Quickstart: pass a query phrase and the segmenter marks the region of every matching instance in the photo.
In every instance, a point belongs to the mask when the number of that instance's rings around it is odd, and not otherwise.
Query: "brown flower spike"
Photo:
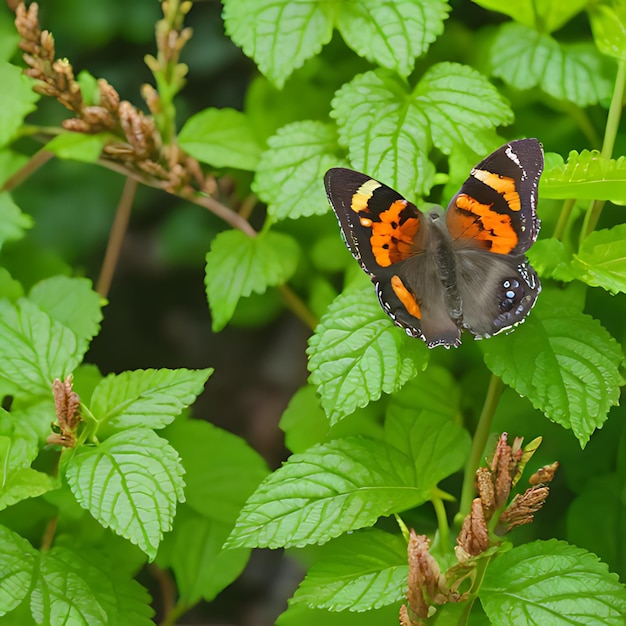
[[[80,403],[80,399],[77,393],[72,390],[72,376],[70,375],[63,381],[57,378],[53,383],[52,388],[55,403],[55,407],[57,418],[57,424],[53,427],[55,431],[47,439],[47,443],[52,444],[60,445],[64,447],[74,447],[76,443],[76,434],[81,418],[79,410]]]

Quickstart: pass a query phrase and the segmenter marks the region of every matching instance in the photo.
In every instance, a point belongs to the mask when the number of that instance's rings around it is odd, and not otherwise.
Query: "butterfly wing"
[[[505,144],[478,164],[450,203],[446,213],[446,223],[456,255],[458,286],[463,306],[463,325],[477,337],[488,337],[523,321],[534,304],[541,289],[539,277],[523,255],[537,238],[540,226],[536,212],[538,183],[544,164],[542,146],[536,139],[523,139]]]
[[[370,275],[382,307],[395,323],[412,336],[421,338],[431,347],[435,345],[459,345],[460,331],[456,323],[450,318],[440,283],[434,258],[427,248],[429,227],[427,217],[395,190],[361,173],[346,168],[333,168],[325,175],[325,185],[329,201],[338,218],[346,244],[363,269]]]

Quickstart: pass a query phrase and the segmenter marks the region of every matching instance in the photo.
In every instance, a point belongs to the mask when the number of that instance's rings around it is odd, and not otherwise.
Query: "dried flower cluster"
[[[40,28],[37,3],[30,4],[28,8],[21,2],[15,7],[16,17],[15,24],[21,39],[20,45],[27,68],[25,73],[37,81],[34,88],[38,93],[55,98],[77,116],[63,121],[62,125],[66,130],[89,134],[110,132],[110,139],[103,149],[103,159],[121,164],[127,172],[143,180],[147,177],[168,191],[185,197],[198,190],[211,194],[215,192],[215,180],[210,176],[205,176],[198,162],[181,151],[174,143],[165,146],[153,117],[161,113],[162,106],[159,95],[150,85],[143,85],[142,92],[152,115],[146,115],[128,101],[121,100],[117,91],[104,78],[97,81],[98,92],[95,103],[86,103],[80,85],[74,75],[72,66],[67,59],[55,59],[55,42],[51,33]],[[146,60],[153,70],[160,69],[178,59],[182,48],[191,36],[191,29],[173,29],[171,21],[161,20],[157,28],[158,58],[148,56]],[[173,20],[177,25],[191,5],[183,2]],[[174,63],[173,68],[181,85],[187,66]],[[163,2],[163,10],[168,11],[168,2]]]
[[[76,435],[78,426],[81,420],[79,409],[80,401],[78,394],[72,390],[72,376],[70,375],[63,381],[57,378],[53,383],[52,388],[55,404],[57,423],[53,427],[54,432],[47,438],[47,443],[55,445],[61,445],[64,447],[74,447],[76,443]]]
[[[506,506],[512,489],[520,477],[524,467],[537,446],[538,442],[532,442],[526,449],[522,449],[522,439],[517,437],[511,447],[507,442],[507,434],[503,433],[499,440],[494,455],[488,466],[479,468],[476,473],[476,488],[479,496],[473,500],[470,513],[465,519],[457,539],[456,554],[459,563],[442,574],[438,564],[429,551],[429,540],[425,535],[419,536],[412,531],[408,547],[409,577],[408,604],[402,607],[400,613],[401,626],[422,626],[423,620],[435,611],[435,605],[466,600],[469,592],[460,592],[461,583],[473,576],[475,559],[481,558],[491,546],[499,543],[490,536],[490,524],[494,521],[496,534],[502,534],[518,526],[531,522],[535,513],[544,505],[549,492],[548,485],[553,478],[558,466],[557,462],[539,469],[529,480],[531,487],[522,494],[515,495],[510,504]]]

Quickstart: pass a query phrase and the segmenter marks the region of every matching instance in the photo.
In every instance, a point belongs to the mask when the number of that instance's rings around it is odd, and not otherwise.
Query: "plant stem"
[[[306,326],[314,331],[318,323],[317,319],[294,291],[286,284],[282,284],[279,288],[282,299],[287,308],[299,318]]]
[[[450,552],[450,530],[444,504],[442,499],[438,497],[433,497],[431,500],[434,508],[438,524],[439,540],[440,549],[443,555]]]
[[[611,104],[609,109],[601,153],[602,159],[609,159],[612,157],[615,141],[619,126],[623,105],[626,80],[626,62],[621,58],[618,63],[618,67]],[[579,246],[586,238],[596,227],[604,205],[603,201],[595,200],[590,206],[585,216],[580,238]]]
[[[565,234],[565,231],[575,203],[575,199],[568,199],[565,200],[561,209],[557,223],[554,230],[553,237],[558,240],[562,240]]]
[[[474,495],[474,483],[475,473],[481,462],[490,432],[493,419],[497,405],[504,387],[504,385],[499,377],[492,374],[483,407],[476,430],[474,434],[471,452],[466,465],[461,495],[461,500],[459,512],[459,516],[465,517],[471,511],[471,505]]]
[[[128,226],[132,205],[136,192],[138,184],[136,180],[130,177],[127,177],[112,226],[102,267],[97,284],[97,291],[102,297],[106,297],[109,292],[113,276],[118,262],[122,244]]]
[[[55,156],[53,153],[44,149],[39,149],[29,160],[26,164],[5,181],[1,188],[2,191],[10,191],[16,187],[29,177],[29,176]]]
[[[483,581],[486,572],[489,564],[491,561],[491,557],[487,558],[482,558],[477,560],[476,571],[475,577],[469,593],[469,598],[466,602],[463,612],[458,621],[456,626],[464,626],[469,623],[469,619],[472,608]]]

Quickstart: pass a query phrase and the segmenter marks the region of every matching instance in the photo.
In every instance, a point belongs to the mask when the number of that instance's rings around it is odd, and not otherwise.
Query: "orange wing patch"
[[[521,203],[519,195],[516,188],[515,181],[513,178],[503,176],[484,170],[473,169],[471,175],[493,189],[498,193],[503,196],[509,208],[513,211],[520,211],[521,207]]]
[[[518,237],[514,229],[509,215],[499,213],[491,209],[492,204],[482,204],[467,194],[458,194],[455,203],[457,214],[456,219],[448,224],[452,239],[472,239],[479,242],[485,249],[498,254],[507,254],[513,250],[518,242]]]
[[[421,310],[419,304],[413,294],[407,289],[399,276],[395,275],[391,278],[391,285],[395,294],[409,313],[409,314],[418,319],[421,319]]]
[[[369,179],[358,188],[352,197],[351,206],[352,210],[358,213],[362,211],[368,211],[368,202],[372,197],[376,189],[380,188],[382,184],[372,179]]]
[[[401,213],[408,204],[406,200],[395,200],[387,210],[379,214],[380,221],[371,223],[372,233],[370,240],[373,254],[377,263],[382,267],[386,267],[403,260],[413,255],[413,243],[419,229],[419,220],[415,218],[402,218]]]

